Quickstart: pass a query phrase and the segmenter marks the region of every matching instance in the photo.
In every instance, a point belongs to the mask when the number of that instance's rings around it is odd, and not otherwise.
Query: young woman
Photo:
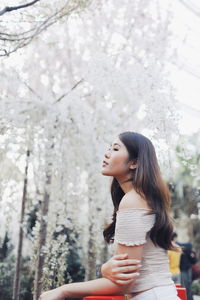
[[[171,278],[168,261],[167,250],[171,249],[179,251],[171,242],[171,236],[173,232],[173,220],[169,217],[170,203],[169,191],[161,176],[154,147],[150,140],[141,134],[133,132],[123,132],[116,138],[111,146],[105,154],[101,173],[106,176],[112,176],[111,193],[114,209],[112,223],[105,228],[103,233],[105,240],[109,243],[115,242],[115,254],[127,254],[133,264],[137,260],[141,261],[140,274],[134,277],[132,272],[132,280],[125,284],[117,281],[117,278],[112,276],[115,272],[111,263],[103,264],[102,273],[108,274],[104,277],[84,282],[73,283],[67,284],[53,290],[45,292],[40,296],[39,300],[62,300],[65,298],[75,298],[93,295],[127,295],[128,299],[139,300],[179,300],[174,282]],[[124,274],[123,279],[127,279],[130,274]],[[112,266],[109,273],[108,266]],[[135,268],[140,267],[135,264]]]

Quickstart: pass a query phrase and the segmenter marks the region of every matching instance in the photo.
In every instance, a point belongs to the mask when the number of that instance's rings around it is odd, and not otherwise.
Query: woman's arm
[[[127,287],[128,286],[123,287],[116,284],[106,278],[98,278],[100,279],[96,279],[85,282],[67,284],[66,287],[63,286],[66,291],[66,297],[75,298],[76,298],[93,295],[122,295],[124,294]]]
[[[63,300],[66,298],[82,298],[86,296],[95,295],[122,295],[128,293],[129,288],[133,286],[135,279],[134,279],[128,284],[122,286],[122,285],[117,284],[106,278],[101,278],[97,279],[84,282],[80,282],[67,284],[53,290],[48,291],[44,293],[40,296],[39,300]],[[141,260],[142,257],[143,245],[135,246],[128,246],[117,244],[117,246],[115,254],[121,254],[128,253],[128,257],[131,259]]]
[[[123,295],[126,293],[126,289],[129,287],[130,283],[127,285],[121,286],[118,285],[106,278],[101,278],[93,280],[92,280],[85,282],[80,282],[67,284],[57,288],[56,289],[45,292],[40,296],[39,300],[63,300],[66,298],[82,298],[86,296],[97,295]],[[132,285],[134,283],[132,282],[131,282]]]

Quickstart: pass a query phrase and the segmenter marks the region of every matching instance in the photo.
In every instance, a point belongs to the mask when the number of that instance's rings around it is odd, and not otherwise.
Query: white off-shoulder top
[[[126,209],[121,209],[117,211],[116,220],[115,232],[114,239],[114,244],[118,243],[123,244],[127,246],[131,246],[144,244],[142,260],[141,261],[142,266],[140,270],[140,275],[132,285],[130,283],[130,290],[128,289],[127,293],[133,293],[143,291],[157,286],[170,285],[174,285],[169,268],[169,261],[166,249],[154,245],[149,236],[149,233],[155,222],[155,212],[150,215],[145,214],[150,211],[150,209],[144,208],[128,208]]]

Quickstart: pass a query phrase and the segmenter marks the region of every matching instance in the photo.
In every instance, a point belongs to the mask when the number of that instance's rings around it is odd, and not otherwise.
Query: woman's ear
[[[135,160],[131,162],[130,169],[136,169],[137,167],[137,161]]]
[[[130,167],[130,169],[136,169],[137,168],[137,164],[131,164]]]

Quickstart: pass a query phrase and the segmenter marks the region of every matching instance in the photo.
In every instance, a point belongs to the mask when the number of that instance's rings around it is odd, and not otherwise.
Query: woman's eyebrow
[[[118,145],[120,148],[121,145],[117,143],[114,143],[113,146],[116,145]],[[112,146],[112,144],[109,145]]]

